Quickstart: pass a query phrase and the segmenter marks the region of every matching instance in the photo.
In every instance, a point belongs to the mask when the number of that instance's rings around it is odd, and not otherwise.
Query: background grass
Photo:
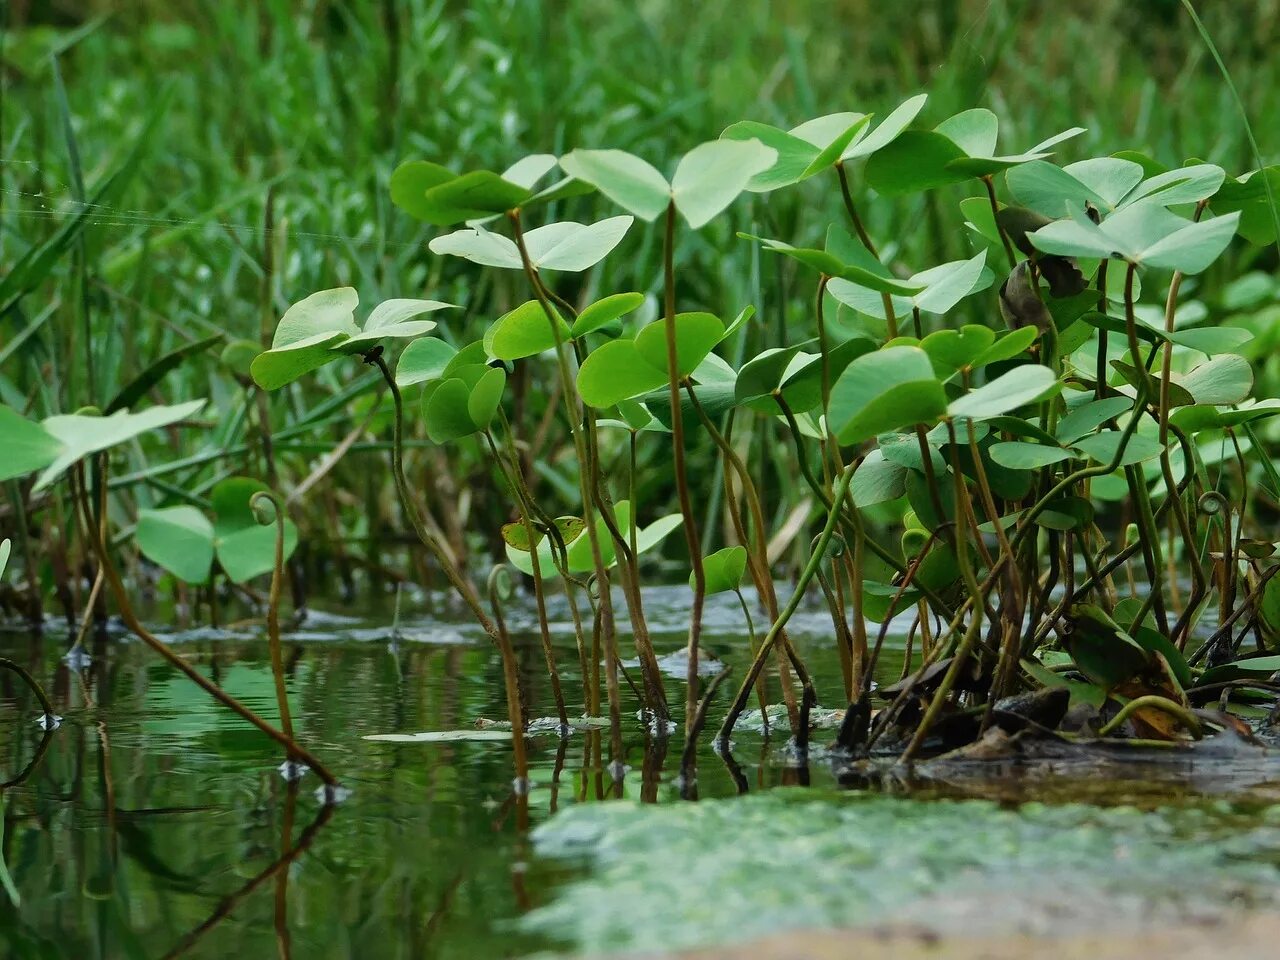
[[[165,351],[213,333],[262,341],[289,303],[316,289],[352,283],[365,301],[422,293],[466,305],[466,319],[450,321],[446,335],[463,343],[524,294],[516,277],[492,276],[425,251],[433,233],[389,206],[389,172],[406,157],[500,169],[526,153],[609,146],[629,149],[661,165],[740,118],[787,126],[837,109],[884,112],[921,89],[931,94],[925,124],[972,106],[988,106],[1002,117],[1002,142],[1019,149],[1077,123],[1089,132],[1065,146],[1064,160],[1137,148],[1170,165],[1201,157],[1238,174],[1254,167],[1237,108],[1179,0],[1081,0],[1067,5],[1018,0],[787,0],[704,0],[700,3],[500,0],[266,0],[256,3],[211,0],[10,0],[5,6],[0,193],[0,400],[39,416],[109,400],[119,386]],[[760,349],[811,323],[811,285],[782,258],[762,258],[734,232],[746,228],[797,241],[815,241],[840,213],[838,193],[826,182],[746,202],[680,247],[680,306],[730,315],[753,302],[762,316],[740,349]],[[252,402],[214,351],[152,391],[157,402],[211,395],[220,414],[205,431],[176,431],[157,447],[136,448],[115,474],[141,476],[120,508],[194,498],[224,474],[269,472],[258,456]],[[271,399],[268,418],[279,436],[279,485],[287,491],[314,467],[315,457],[368,413],[370,377],[336,364],[313,381]],[[1269,163],[1280,154],[1269,120],[1280,113],[1277,0],[1211,1],[1200,12],[1232,71]],[[967,253],[960,187],[904,202],[864,202],[871,230],[897,268],[914,271]],[[298,513],[313,535],[374,536],[392,491],[368,465],[386,434],[378,412],[352,453]],[[1261,369],[1275,363],[1274,252],[1241,248],[1189,291],[1211,312],[1269,334],[1256,344]],[[465,448],[426,452],[427,480],[448,498],[465,491],[454,536],[478,513],[506,514],[481,458]],[[655,231],[636,229],[606,265],[561,292],[576,299],[628,288],[655,293],[660,282]],[[554,435],[541,465],[542,480],[571,506],[576,494],[570,449]],[[640,493],[657,510],[670,494],[666,470],[644,473]],[[589,199],[549,213],[586,219],[606,208]],[[778,462],[773,490],[786,490],[790,467]],[[193,456],[195,465],[176,471],[165,462]],[[1224,282],[1252,270],[1252,287]],[[50,249],[34,268],[24,254]]]

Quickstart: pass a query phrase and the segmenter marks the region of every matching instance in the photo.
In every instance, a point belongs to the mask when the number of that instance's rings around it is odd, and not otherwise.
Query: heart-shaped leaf
[[[716,140],[699,145],[681,158],[671,182],[671,195],[677,209],[692,228],[698,229],[724,210],[747,186],[753,176],[771,167],[777,155],[776,151],[757,140]]]
[[[990,457],[999,465],[1015,470],[1033,470],[1072,458],[1071,452],[1060,447],[1022,441],[1005,441],[992,444],[990,448]]]
[[[580,272],[596,264],[611,252],[624,237],[633,222],[633,217],[624,215],[610,218],[588,225],[569,221],[550,224],[530,231],[525,235],[526,249],[534,266],[541,270]]]
[[[457,175],[443,167],[426,161],[409,161],[400,165],[392,174],[390,188],[393,203],[414,217],[437,226],[447,226],[467,220],[482,218],[517,208],[534,195],[529,188],[490,171],[476,171]]]
[[[689,375],[725,336],[724,324],[714,315],[703,312],[689,312],[675,315],[674,320],[677,361],[677,375],[681,377]],[[635,337],[635,346],[640,357],[652,367],[665,372],[669,370],[667,343],[668,320],[664,318],[645,326]]]
[[[849,486],[855,505],[862,508],[898,499],[905,494],[906,469],[898,463],[890,462],[878,448],[868,453],[856,470]]]
[[[143,555],[184,582],[196,584],[206,582],[213,562],[215,537],[213,525],[199,509],[186,505],[158,509],[144,509],[139,511],[135,534],[135,539]]]
[[[932,314],[944,314],[950,311],[961,299],[990,285],[993,279],[991,272],[985,269],[986,250],[972,258],[940,265],[913,275],[906,281],[907,285],[917,288],[918,292],[904,296],[893,295],[893,307],[897,315],[910,314],[914,308]],[[828,289],[838,301],[862,313],[886,320],[883,297],[876,289],[864,286],[855,281],[836,279],[828,283]]]
[[[1180,271],[1185,274],[1195,274],[1204,270],[1225,250],[1236,230],[1239,214],[1235,213],[1196,223],[1177,216],[1152,199],[1125,207],[1100,224],[1095,224],[1082,214],[1073,214],[1071,218],[1053,222],[1028,235],[1031,242],[1043,252],[1060,255],[1123,259],[1143,266]]]
[[[873,129],[866,126],[860,128],[852,143],[846,148],[841,157],[841,162],[849,162],[860,158],[867,157],[886,147],[900,136],[923,108],[928,98],[926,94],[919,94],[907,100],[892,111]]]
[[[239,583],[269,572],[274,568],[276,535],[276,524],[260,524],[250,504],[254,494],[270,489],[264,484],[248,477],[231,477],[219,482],[209,494],[214,514],[213,528],[217,561],[230,580]],[[297,545],[297,528],[287,517],[284,521],[284,558],[289,559]]]
[[[603,344],[590,353],[580,368],[577,379],[577,390],[584,403],[595,408],[607,408],[625,400],[640,396],[667,383],[665,368],[659,369],[644,359],[633,340],[615,340]]]
[[[342,342],[341,349],[345,352],[357,352],[368,348],[369,344],[385,338],[414,338],[428,333],[437,326],[435,321],[414,319],[424,314],[444,309],[455,309],[456,305],[433,300],[400,298],[384,301],[374,308],[365,322],[363,331]]]
[[[722,132],[721,138],[739,141],[754,139],[776,152],[776,158],[768,168],[754,175],[745,188],[754,192],[766,192],[799,182],[832,167],[840,158],[844,150],[865,129],[870,117],[855,113],[840,113],[817,118],[785,132],[775,127],[750,121],[735,123]]]
[[[737,590],[745,573],[747,557],[746,548],[740,545],[734,545],[719,550],[703,558],[702,563],[706,595],[710,595]],[[695,585],[692,573],[689,580],[691,588]]]
[[[448,365],[457,355],[458,351],[450,344],[438,338],[424,337],[409,344],[402,353],[397,364],[395,379],[398,386],[402,388],[440,378]]]
[[[490,326],[483,341],[485,349],[491,356],[504,360],[516,360],[535,355],[556,347],[556,334],[540,301],[531,299],[504,315]],[[557,312],[553,311],[561,340],[566,341],[572,337],[570,329]]]
[[[622,316],[639,308],[644,302],[644,294],[632,292],[615,294],[604,298],[591,304],[580,313],[572,326],[571,335],[576,338],[599,329]]]
[[[1026,364],[1014,368],[986,384],[965,394],[951,403],[947,412],[952,418],[965,418],[980,420],[1009,413],[1025,405],[1055,394],[1062,388],[1052,369],[1041,365]]]
[[[671,189],[664,176],[651,165],[640,158],[621,150],[592,150],[576,149],[560,159],[560,166],[570,176],[593,186],[615,203],[641,219],[651,221],[664,213],[671,200]]]
[[[0,448],[4,448],[5,454],[0,460],[0,481],[16,478],[46,467],[56,459],[63,450],[63,444],[40,425],[25,418],[9,407],[0,405]]]
[[[885,348],[858,358],[847,367],[833,386],[830,399],[829,422],[841,445],[852,445],[905,426],[931,421],[946,412],[946,400],[942,385],[935,376],[928,355],[918,347],[901,346]]]
[[[144,433],[188,419],[205,405],[204,399],[171,406],[155,406],[138,413],[119,411],[109,416],[77,414],[50,417],[43,421],[42,428],[62,446],[56,457],[44,470],[33,489],[38,492],[48,487],[68,468],[85,457],[125,442]]]

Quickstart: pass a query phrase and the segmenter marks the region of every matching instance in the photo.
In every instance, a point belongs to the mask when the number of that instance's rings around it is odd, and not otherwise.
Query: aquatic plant
[[[686,642],[683,773],[692,790],[696,739],[716,691],[701,692],[699,659],[703,598],[750,580],[767,626],[715,739],[724,748],[753,689],[766,719],[769,684],[776,684],[798,750],[805,751],[818,691],[786,630],[814,585],[830,610],[843,690],[823,692],[848,707],[838,744],[845,750],[891,749],[908,760],[928,748],[965,742],[1006,721],[1005,701],[1042,688],[1065,688],[1069,701],[1108,705],[1094,732],[1130,731],[1155,740],[1202,733],[1194,705],[1272,686],[1262,658],[1242,656],[1246,636],[1266,655],[1280,626],[1271,542],[1256,537],[1259,500],[1280,498],[1280,478],[1258,435],[1280,402],[1254,399],[1247,331],[1179,313],[1182,286],[1210,268],[1240,232],[1248,242],[1273,243],[1272,168],[1234,178],[1208,162],[1168,169],[1133,151],[1057,165],[1053,153],[1083,131],[1074,127],[1019,152],[1001,146],[996,115],[974,108],[922,127],[923,94],[876,121],[860,112],[823,116],[787,130],[744,121],[677,158],[666,173],[626,151],[588,148],[525,157],[503,171],[455,172],[430,160],[405,161],[389,179],[393,204],[444,233],[429,242],[432,253],[518,278],[524,289],[478,340],[460,341],[441,299],[384,299],[358,324],[353,287],[326,289],[298,300],[281,317],[266,349],[231,343],[222,357],[245,385],[245,409],[256,409],[268,477],[275,470],[265,392],[280,391],[346,357],[373,367],[392,403],[390,474],[408,526],[503,658],[512,726],[527,724],[502,615],[508,574],[490,580],[487,607],[458,536],[459,505],[429,500],[408,437],[482,456],[506,496],[506,518],[483,533],[529,581],[560,727],[570,724],[545,598],[562,589],[570,606],[587,713],[610,717],[617,763],[621,672],[612,586],[619,586],[635,646],[646,722],[662,737],[674,724],[644,609],[641,556],[680,529],[692,595]],[[0,480],[42,472],[28,492],[67,507],[129,626],[144,636],[114,562],[107,520],[108,451],[194,417],[202,402],[127,411],[194,352],[162,356],[105,409],[33,421],[0,407],[0,436],[11,451]],[[790,263],[813,287],[809,316],[788,318],[775,343],[753,328],[781,305],[710,305],[692,295],[677,251],[743,197],[824,184],[841,215],[812,246],[741,232],[742,245]],[[234,583],[273,572],[268,621],[278,662],[278,609],[286,562],[299,536],[278,499],[270,517],[253,517],[268,487],[246,477],[217,481],[205,500],[139,510],[134,536],[141,553],[185,582],[202,583],[217,566]],[[939,263],[904,261],[895,244],[873,237],[862,207],[945,189],[963,193],[967,256]],[[643,230],[635,222],[656,222],[662,267],[656,294],[600,291],[583,278]],[[751,459],[775,443],[792,459],[808,508],[781,519]],[[921,642],[901,684],[873,690],[880,649],[897,616]],[[538,452],[559,421],[571,444],[576,486],[541,482]],[[679,511],[641,522],[654,480],[640,484],[639,457],[664,468]],[[557,216],[593,192],[626,213],[584,223]],[[793,544],[795,583],[785,603],[778,596],[779,542]],[[283,732],[230,705],[313,767],[292,736],[282,693]],[[706,503],[724,516],[730,544],[711,550]],[[305,481],[309,489],[358,438],[359,427]],[[1221,625],[1207,637],[1196,628],[1215,605]],[[525,401],[534,382],[548,387],[541,410]],[[1142,286],[1163,291],[1163,309],[1142,302]],[[66,499],[49,492],[65,473]]]
[[[542,599],[557,580],[571,595],[584,674],[596,683],[602,659],[610,714],[619,717],[610,571],[616,568],[636,642],[648,715],[661,729],[669,714],[639,591],[639,555],[648,544],[634,490],[636,447],[662,438],[692,569],[685,730],[697,736],[700,613],[707,590],[733,589],[749,573],[770,625],[717,737],[722,745],[773,655],[796,741],[803,748],[817,694],[785,628],[815,578],[833,615],[849,713],[840,745],[864,751],[891,735],[905,759],[964,728],[964,740],[999,722],[997,704],[1027,689],[1066,686],[1073,699],[1132,703],[1121,716],[1150,738],[1201,732],[1187,705],[1205,691],[1194,665],[1235,660],[1250,630],[1263,650],[1273,639],[1272,544],[1251,539],[1251,487],[1280,496],[1276,470],[1260,449],[1257,428],[1280,411],[1280,401],[1252,401],[1253,371],[1238,351],[1249,336],[1238,329],[1179,322],[1179,289],[1218,260],[1244,223],[1269,215],[1272,169],[1232,178],[1212,163],[1166,169],[1136,152],[1055,165],[1052,152],[1082,130],[1074,127],[1019,153],[999,150],[997,116],[974,108],[919,130],[925,97],[911,98],[877,125],[857,112],[821,117],[786,131],[755,122],[735,124],[677,160],[670,177],[625,151],[589,149],[526,157],[501,173],[409,160],[390,179],[393,203],[434,227],[466,226],[431,240],[431,251],[523,275],[532,299],[496,318],[480,341],[414,340],[392,374],[379,343],[353,325],[354,292],[329,290],[300,301],[281,320],[274,347],[252,365],[260,386],[274,389],[283,350],[306,354],[289,376],[347,353],[378,366],[396,403],[393,474],[412,525],[484,629],[501,640],[469,579],[417,502],[405,470],[403,390],[413,389],[427,436],[444,445],[480,435],[507,487],[516,519],[501,530],[511,559],[529,574],[562,723],[566,719]],[[678,239],[716,218],[744,192],[767,194],[823,176],[843,205],[850,229],[832,223],[821,248],[741,235],[811,272],[815,337],[797,336],[732,365],[716,350],[746,329],[754,309],[679,311]],[[761,417],[780,425],[816,507],[809,522],[821,527],[788,603],[778,604],[762,493],[730,436],[735,424]],[[862,195],[907,196],[970,183],[979,194],[962,202],[973,256],[918,270],[882,256],[859,210]],[[546,503],[519,452],[537,426],[506,415],[507,377],[547,357],[579,467],[577,503]],[[617,292],[577,307],[553,285],[551,274],[581,274],[612,254],[635,224],[659,220],[664,263],[659,317],[637,321],[642,294]],[[701,554],[700,521],[687,456],[691,433],[715,450],[727,513],[739,541],[731,553]],[[909,615],[923,659],[871,723],[874,667],[889,621]],[[629,214],[588,224],[555,219],[528,230],[525,221],[550,205],[594,189]],[[627,438],[625,485],[609,469],[617,429]],[[1141,282],[1167,289],[1159,314],[1139,303]],[[1216,599],[1223,627],[1205,640],[1194,631]],[[593,607],[587,619],[576,613],[580,593]],[[426,323],[387,336],[422,336]],[[866,624],[883,625],[872,646]],[[334,305],[319,321],[315,304]]]

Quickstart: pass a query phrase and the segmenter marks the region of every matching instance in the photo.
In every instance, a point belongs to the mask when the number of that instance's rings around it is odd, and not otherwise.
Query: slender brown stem
[[[268,642],[275,690],[282,729],[286,737],[293,739],[294,733],[284,674],[279,622],[279,608],[284,574],[285,514],[283,501],[272,491],[259,491],[250,498],[250,506],[257,510],[259,503],[270,502],[274,516],[268,521],[275,524],[275,546],[267,613]]]
[[[676,330],[674,256],[676,209],[674,201],[668,205],[665,224],[664,249],[664,276],[665,328],[671,416],[673,472],[693,576],[693,596],[687,642],[686,746],[682,759],[682,774],[691,775],[696,754],[692,748],[696,734],[694,723],[697,714],[699,677],[698,668],[699,645],[706,590],[705,572],[703,568],[699,529],[689,490],[685,457],[685,442],[680,392],[682,376],[679,367]]]
[[[90,525],[87,530],[91,543],[116,602],[121,618],[127,627],[164,660],[211,696],[282,746],[288,755],[295,757],[313,770],[327,786],[337,785],[336,778],[321,760],[293,739],[264,720],[253,711],[202,675],[169,647],[157,639],[140,621],[131,605],[126,587],[112,561],[104,538]],[[105,490],[106,475],[101,478]]]

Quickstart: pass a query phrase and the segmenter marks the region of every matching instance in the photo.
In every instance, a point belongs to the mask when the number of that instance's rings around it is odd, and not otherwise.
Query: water
[[[837,778],[823,761],[799,770],[781,741],[740,730],[733,755],[753,796],[738,799],[734,774],[708,747],[699,755],[699,805],[678,801],[679,740],[654,739],[634,717],[638,707],[624,683],[625,775],[618,785],[601,769],[598,733],[530,738],[531,793],[513,797],[509,742],[392,743],[364,740],[370,734],[475,729],[477,719],[506,719],[500,664],[486,638],[472,628],[427,617],[406,600],[400,637],[394,641],[385,616],[316,615],[285,639],[291,703],[299,737],[330,764],[353,793],[337,808],[320,807],[314,775],[290,786],[276,770],[282,758],[269,741],[218,706],[138,643],[114,637],[80,674],[60,665],[63,638],[0,633],[0,652],[36,668],[65,722],[47,736],[36,726],[36,707],[10,674],[0,674],[0,778],[26,778],[0,792],[4,820],[2,885],[22,899],[19,907],[0,889],[0,957],[149,958],[164,957],[481,958],[670,947],[719,942],[786,928],[859,924],[890,915],[915,916],[931,902],[942,933],[987,911],[944,906],[945,880],[961,877],[965,891],[1031,891],[1023,879],[1057,871],[1077,902],[1135,902],[1119,919],[1136,924],[1157,915],[1149,906],[1170,903],[1167,885],[1142,885],[1142,877],[1198,875],[1197,910],[1253,906],[1254,891],[1280,877],[1280,823],[1270,813],[1280,776],[1253,782],[1246,793],[1210,801],[1178,799],[1166,785],[1107,796],[1113,809],[943,801],[837,792]],[[168,634],[182,655],[264,716],[277,715],[260,625]],[[794,631],[827,706],[839,706],[836,658],[826,611],[808,608],[796,616]],[[710,606],[704,648],[742,673],[748,658],[736,601]],[[660,653],[676,652],[683,642],[687,588],[649,591],[646,606]],[[521,608],[509,617],[521,633],[520,656],[538,712],[553,713],[530,611]],[[583,712],[572,638],[562,629],[556,639],[571,714]],[[684,701],[683,669],[667,683],[673,706]],[[1036,915],[1031,902],[1009,908],[1019,922]],[[886,671],[896,678],[901,652],[886,659]],[[553,603],[552,618],[567,627],[567,610]],[[809,790],[769,790],[805,781]],[[967,846],[946,842],[966,831]]]

